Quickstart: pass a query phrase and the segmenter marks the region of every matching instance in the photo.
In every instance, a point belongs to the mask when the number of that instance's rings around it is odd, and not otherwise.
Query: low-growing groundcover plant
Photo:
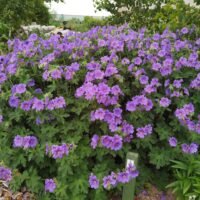
[[[112,195],[121,193],[123,184],[138,176],[137,183],[139,188],[146,180],[165,187],[171,175],[169,168],[171,160],[198,153],[200,126],[199,116],[200,108],[199,96],[200,76],[199,72],[200,66],[199,55],[200,39],[196,38],[195,29],[191,30],[185,27],[175,33],[166,30],[161,34],[150,35],[144,28],[137,32],[131,29],[126,24],[120,27],[111,26],[105,27],[96,27],[84,33],[69,32],[64,38],[54,35],[47,39],[41,39],[34,33],[26,40],[15,39],[8,42],[9,53],[0,57],[0,117],[0,157],[2,161],[0,168],[3,173],[0,178],[9,182],[12,189],[17,190],[24,186],[36,195],[37,199],[66,199],[81,200],[86,199],[107,200]],[[140,160],[138,170],[133,164],[124,168],[126,154],[129,150],[139,152]]]

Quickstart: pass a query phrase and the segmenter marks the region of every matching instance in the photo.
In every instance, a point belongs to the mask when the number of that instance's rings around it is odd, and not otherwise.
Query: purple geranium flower
[[[179,80],[174,80],[173,85],[175,88],[181,88],[183,80],[181,79]]]
[[[95,134],[95,136],[94,134],[91,140],[91,145],[94,150],[97,146],[99,141],[99,136]]]
[[[114,174],[107,176],[103,178],[103,187],[107,189],[111,188],[110,187],[115,185],[116,184],[116,180],[114,176]]]
[[[57,69],[56,69],[52,71],[51,74],[52,79],[56,79],[54,80],[59,79],[60,79],[62,75],[61,71]]]
[[[189,145],[184,143],[184,144],[181,145],[183,153],[184,152],[185,153],[189,153],[190,149],[190,146]]]
[[[23,147],[24,142],[24,138],[22,136],[18,135],[16,136],[15,137],[13,143],[13,147],[17,147],[15,148],[19,147]]]
[[[140,57],[136,57],[134,60],[134,64],[137,65],[143,64],[142,63],[142,59]]]
[[[185,27],[181,29],[181,33],[183,34],[187,34],[189,32],[187,27]]]
[[[5,73],[0,73],[0,84],[4,83],[7,79],[7,77]]]
[[[51,150],[52,156],[54,159],[61,158],[63,157],[64,153],[64,151],[62,147],[57,145],[52,145]]]
[[[198,151],[198,144],[194,143],[191,143],[189,149],[189,153],[192,154],[199,152]]]
[[[152,132],[152,126],[149,124],[143,127],[137,128],[137,133],[136,134],[138,138],[142,138],[146,137],[146,136],[151,134]]]
[[[149,77],[145,75],[142,75],[139,80],[142,85],[144,85],[148,84]]]
[[[60,96],[61,97],[56,97],[54,100],[54,104],[55,108],[63,108],[67,105],[66,104],[64,97]]]
[[[11,181],[12,177],[12,173],[11,170],[2,166],[0,166],[0,180],[7,181]]]
[[[14,85],[15,89],[15,93],[17,94],[21,94],[25,92],[26,92],[26,84],[17,84],[19,85]]]
[[[131,111],[132,112],[136,110],[137,106],[137,104],[133,101],[129,101],[128,103],[127,101],[126,108],[127,111]]]
[[[136,178],[139,174],[139,172],[136,168],[134,164],[131,163],[130,162],[126,168],[126,172],[128,172],[130,180],[131,179]]]
[[[95,175],[91,174],[89,178],[89,183],[91,188],[96,189],[99,187],[99,181]]]
[[[102,136],[101,140],[101,144],[105,147],[107,148],[111,148],[112,146],[113,138],[110,136]]]
[[[32,87],[35,86],[35,81],[36,80],[32,79],[28,81],[27,85],[28,87]]]
[[[105,114],[105,110],[101,108],[100,108],[96,110],[94,114],[95,119],[102,120],[104,119]]]
[[[0,115],[0,123],[4,122],[3,121],[3,117],[4,116]]]
[[[28,101],[26,101],[22,102],[20,108],[25,111],[29,111],[31,109],[32,101],[30,100]]]
[[[25,149],[30,148],[35,148],[38,143],[38,141],[36,137],[34,136],[25,136],[23,142],[23,146]]]
[[[176,147],[177,145],[177,139],[174,137],[170,137],[168,141],[169,141],[169,145],[172,147]]]
[[[159,102],[160,106],[163,107],[167,107],[171,104],[171,100],[165,97],[162,97]]]
[[[43,92],[41,88],[38,88],[34,90],[34,93],[38,94],[42,94]]]
[[[54,159],[61,158],[65,155],[68,155],[69,153],[69,147],[65,144],[61,144],[63,145],[52,145],[50,149],[51,151],[52,156]]]
[[[44,109],[45,105],[44,106],[44,101],[40,100],[36,98],[34,98],[32,108],[33,110],[40,111]]]
[[[19,105],[20,101],[18,97],[12,96],[9,98],[9,103],[10,107],[17,108]]]
[[[118,182],[123,183],[128,183],[129,181],[129,173],[125,171],[126,172],[119,172],[117,176],[117,178]]]
[[[123,145],[122,141],[122,137],[116,134],[115,136],[114,134],[114,137],[112,139],[111,149],[115,151],[120,150],[122,147],[122,143]]]
[[[54,192],[54,191],[56,188],[56,184],[54,180],[52,179],[45,179],[45,191],[50,192],[50,193]]]

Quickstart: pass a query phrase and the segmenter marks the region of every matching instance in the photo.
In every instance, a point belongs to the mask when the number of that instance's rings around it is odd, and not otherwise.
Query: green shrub
[[[119,182],[120,172],[124,169],[126,154],[130,151],[137,151],[140,158],[139,167],[140,175],[137,182],[137,188],[141,188],[144,182],[152,182],[161,187],[167,185],[171,176],[169,169],[171,159],[180,159],[197,153],[200,140],[200,123],[198,114],[200,110],[199,74],[200,64],[199,57],[200,39],[196,38],[195,29],[184,28],[174,33],[165,30],[162,34],[149,35],[144,29],[137,32],[125,25],[120,27],[111,26],[94,28],[84,33],[69,32],[63,39],[56,35],[44,40],[33,33],[27,40],[21,41],[17,39],[8,42],[9,53],[0,57],[0,81],[1,85],[0,102],[0,157],[6,167],[11,168],[13,172],[12,189],[19,190],[23,185],[36,195],[37,199],[76,200],[107,200],[114,194],[121,195],[123,184],[117,184],[115,188],[110,182],[106,188],[102,188],[102,179],[109,175],[116,181],[116,177]],[[96,190],[90,189],[88,181],[91,172],[100,179],[100,187]],[[43,192],[45,179],[54,179],[56,184],[54,193]],[[52,151],[60,148],[64,150]],[[63,145],[58,147],[53,145]]]

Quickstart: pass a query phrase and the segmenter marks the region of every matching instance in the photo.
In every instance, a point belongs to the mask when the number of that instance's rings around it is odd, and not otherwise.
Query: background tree
[[[142,22],[146,21],[150,14],[153,12],[160,10],[163,3],[166,3],[170,0],[94,0],[94,3],[97,10],[105,10],[111,13],[114,17],[114,19],[113,17],[115,23],[121,23],[128,22],[132,19],[131,18],[135,20],[136,21],[135,25],[136,24],[140,25],[140,22]]]
[[[109,20],[115,24],[122,24],[126,22],[130,24],[135,30],[142,27],[146,27],[153,32],[158,31],[162,31],[168,27],[174,30],[181,27],[186,26],[190,26],[194,25],[200,28],[200,23],[198,19],[200,18],[200,12],[198,7],[191,6],[185,3],[184,0],[94,0],[95,5],[97,10],[105,10],[111,13],[112,15]],[[195,0],[196,3],[200,2],[200,0]]]
[[[33,22],[37,22],[39,24],[48,24],[49,22],[50,16],[48,8],[45,4],[45,1],[49,3],[53,1],[58,2],[64,2],[64,0],[8,0],[0,0],[0,24],[6,24],[6,27],[9,27],[9,31],[13,32],[18,29],[23,24],[29,24]],[[6,31],[0,29],[0,33],[1,35]],[[3,27],[5,26],[0,26]]]
[[[180,29],[186,26],[187,27],[196,27],[198,31],[199,29],[200,31],[200,20],[199,22],[200,15],[200,11],[198,7],[195,7],[185,3],[184,0],[170,0],[167,4],[163,5],[160,11],[155,13],[150,20],[150,22],[147,26],[150,30],[150,28],[154,30],[159,30],[161,31],[167,28],[167,27],[174,31],[177,29]]]

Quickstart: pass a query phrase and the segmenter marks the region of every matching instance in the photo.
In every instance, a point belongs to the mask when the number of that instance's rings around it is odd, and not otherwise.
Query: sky
[[[109,14],[109,13],[105,11],[101,11],[95,12],[95,9],[93,4],[93,0],[65,0],[65,3],[58,3],[52,2],[50,5],[50,10],[54,13],[58,14],[75,15],[79,15],[96,16],[108,16]]]

